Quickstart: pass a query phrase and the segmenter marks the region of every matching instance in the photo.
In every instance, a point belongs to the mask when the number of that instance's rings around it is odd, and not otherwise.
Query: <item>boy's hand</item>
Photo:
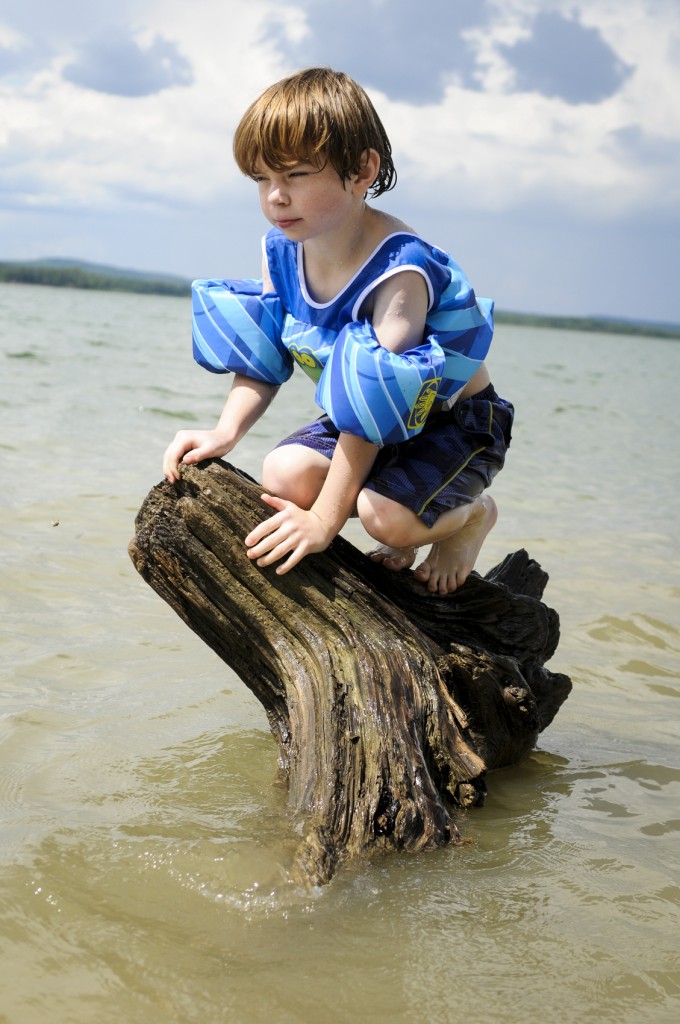
[[[276,514],[255,528],[245,539],[248,557],[257,561],[258,566],[265,567],[288,555],[289,557],[275,571],[280,575],[285,574],[299,562],[307,554],[325,550],[334,538],[335,532],[323,523],[314,512],[301,509],[293,503],[277,497],[264,494],[261,499],[272,508],[276,510]]]
[[[210,458],[217,457],[227,454],[231,447],[224,439],[223,435],[215,430],[180,430],[164,453],[163,466],[163,472],[166,479],[173,484],[179,479],[179,463],[183,461],[188,464],[194,464]]]

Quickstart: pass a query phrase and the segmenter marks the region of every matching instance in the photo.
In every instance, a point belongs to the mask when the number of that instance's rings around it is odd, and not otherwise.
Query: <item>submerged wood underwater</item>
[[[259,569],[247,556],[243,538],[269,514],[260,501],[261,488],[248,476],[218,459],[195,467],[183,466],[178,484],[163,482],[151,489],[138,514],[129,556],[142,577],[241,678],[265,709],[288,783],[290,809],[302,818],[304,835],[294,860],[293,877],[309,885],[328,883],[343,860],[390,848],[417,851],[462,841],[455,822],[456,808],[483,804],[487,772],[518,763],[534,746],[539,733],[549,725],[572,688],[568,677],[545,669],[559,642],[559,616],[540,600],[549,577],[523,550],[509,556],[483,579],[475,573],[452,597],[434,597],[407,572],[395,573],[376,565],[341,536],[324,553],[307,556],[295,571],[278,577],[273,569]]]

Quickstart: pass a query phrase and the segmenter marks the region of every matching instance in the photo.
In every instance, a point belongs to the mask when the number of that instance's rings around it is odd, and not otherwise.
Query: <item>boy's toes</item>
[[[424,584],[428,583],[432,576],[432,568],[429,562],[425,559],[414,571],[414,577],[420,582]]]
[[[446,596],[454,592],[459,585],[456,573],[441,573],[438,578],[436,587],[429,587],[432,591],[437,593],[441,596]]]
[[[414,570],[414,577],[427,588],[428,592],[434,595],[445,596],[455,591],[464,581],[464,575],[460,573],[456,569],[448,570],[437,565],[436,552],[433,561],[425,560]]]
[[[400,552],[386,557],[383,562],[384,566],[394,571],[400,571],[408,567],[412,564],[414,555]]]
[[[396,572],[410,567],[415,560],[417,552],[417,548],[413,547],[401,548],[392,548],[384,545],[380,545],[367,553],[369,558],[376,563],[381,564],[386,568]]]

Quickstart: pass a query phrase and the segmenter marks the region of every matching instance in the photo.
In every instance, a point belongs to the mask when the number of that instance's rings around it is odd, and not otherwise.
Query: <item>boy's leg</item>
[[[307,510],[313,505],[322,488],[327,476],[340,433],[326,414],[302,426],[280,442],[264,459],[262,478],[263,487],[274,495],[293,502],[301,508]]]
[[[262,485],[264,490],[276,496],[293,502],[303,509],[309,509],[314,503],[323,486],[330,467],[330,460],[318,451],[301,444],[290,443],[276,448],[267,455],[264,461],[262,473]]]
[[[484,540],[498,518],[495,503],[485,491],[502,467],[510,440],[513,415],[512,405],[499,397],[491,385],[476,395],[457,404],[450,412],[438,414],[430,419],[421,434],[381,455],[360,497],[358,510],[367,532],[382,545],[369,555],[394,571],[410,567],[415,562],[419,545],[433,545],[427,556],[414,573],[434,593],[447,594],[462,584],[472,569]]]
[[[448,594],[464,583],[474,566],[484,540],[496,522],[497,514],[495,503],[489,494],[482,494],[471,503],[452,508],[443,513],[432,527],[427,527],[419,517],[408,508],[366,487],[360,494],[357,506],[360,518],[367,532],[381,543],[381,547],[369,556],[394,570],[409,568],[416,560],[418,547],[431,544],[430,552],[413,573],[433,593]]]

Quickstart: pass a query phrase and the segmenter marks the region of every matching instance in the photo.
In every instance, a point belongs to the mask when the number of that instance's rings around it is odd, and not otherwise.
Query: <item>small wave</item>
[[[608,642],[617,641],[631,641],[640,642],[660,650],[672,650],[673,646],[669,642],[661,633],[677,635],[677,631],[668,624],[644,615],[636,615],[632,618],[626,619],[615,616],[604,615],[588,630],[588,635],[594,639]]]
[[[175,410],[167,408],[144,406],[140,406],[139,409],[141,412],[145,412],[165,418],[176,420],[181,420],[184,422],[197,422],[198,418],[195,413],[184,410]]]
[[[648,689],[655,693],[659,696],[664,697],[676,698],[680,697],[680,689],[676,689],[671,687],[658,684],[648,684]]]
[[[619,671],[639,675],[644,675],[664,677],[670,679],[677,679],[677,673],[652,664],[646,661],[634,659],[619,667]]]

